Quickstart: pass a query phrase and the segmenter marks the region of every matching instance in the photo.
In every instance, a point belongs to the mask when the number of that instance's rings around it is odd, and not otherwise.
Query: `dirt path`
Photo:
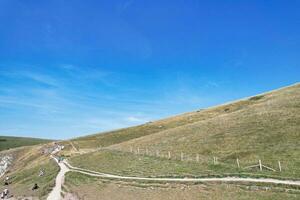
[[[74,151],[77,152],[79,151],[70,140],[70,143]]]
[[[47,199],[48,200],[61,200],[61,189],[63,184],[64,178],[65,173],[71,170],[64,164],[65,163],[60,162],[53,156],[51,156],[57,163],[58,164],[60,168],[60,172],[58,174],[56,178],[55,186],[49,195]]]
[[[278,184],[287,185],[291,185],[300,186],[300,181],[287,180],[283,180],[268,178],[246,178],[234,177],[212,178],[155,178],[137,177],[121,176],[102,173],[84,169],[71,166],[68,162],[64,161],[64,164],[72,171],[78,172],[84,174],[96,177],[107,178],[111,179],[134,180],[150,181],[165,182],[182,182],[180,183],[187,182],[244,182],[263,183]]]
[[[232,182],[265,183],[276,184],[289,185],[300,186],[300,181],[287,180],[283,180],[267,178],[246,178],[234,177],[212,178],[153,178],[139,177],[121,176],[109,174],[102,173],[85,169],[74,167],[70,165],[67,161],[60,162],[53,156],[51,156],[58,164],[60,168],[60,172],[58,174],[56,178],[56,182],[55,186],[49,195],[47,200],[61,200],[61,190],[64,180],[64,176],[68,171],[72,171],[84,174],[91,176],[111,179],[126,180],[138,181],[139,180],[143,181],[166,182],[176,182],[180,183],[189,182]]]

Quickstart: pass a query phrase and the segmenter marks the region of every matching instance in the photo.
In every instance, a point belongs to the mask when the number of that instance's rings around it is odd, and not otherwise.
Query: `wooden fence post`
[[[169,150],[168,155],[168,159],[171,159],[171,154]]]
[[[280,173],[282,170],[281,166],[281,162],[279,160],[278,163]]]
[[[260,159],[259,161],[259,166],[261,172],[262,170],[262,164]]]
[[[238,168],[240,168],[239,159],[237,158],[236,160]]]
[[[183,153],[181,151],[181,161],[183,161]]]
[[[213,157],[213,163],[214,165],[217,164],[217,157]]]
[[[197,154],[196,157],[196,162],[199,162],[199,154]]]
[[[137,149],[137,154],[141,153],[140,152],[139,146]]]

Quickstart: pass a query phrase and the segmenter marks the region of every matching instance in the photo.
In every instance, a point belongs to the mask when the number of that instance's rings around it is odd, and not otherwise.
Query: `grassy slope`
[[[15,197],[22,196],[30,196],[37,197],[40,199],[44,199],[51,190],[55,183],[55,178],[59,170],[59,168],[55,162],[47,155],[41,155],[41,151],[42,145],[38,145],[36,146],[31,146],[12,149],[5,151],[1,151],[0,155],[9,155],[13,157],[13,163],[6,175],[0,178],[0,182],[2,183],[5,176],[11,177],[12,183],[8,186],[9,190],[13,193]],[[31,189],[34,183],[38,183],[40,187],[36,192],[32,192]],[[45,170],[45,176],[41,177],[38,176],[40,168]],[[1,183],[0,188],[0,192],[5,188]]]
[[[175,184],[141,183],[140,184],[129,182],[114,181],[102,180],[98,178],[88,176],[72,172],[66,174],[65,185],[65,191],[79,195],[82,199],[97,200],[100,196],[103,200],[107,199],[112,200],[116,199],[120,200],[124,199],[149,199],[153,200],[166,199],[178,200],[185,199],[194,200],[198,199],[231,200],[239,199],[250,200],[255,199],[262,200],[273,199],[271,200],[292,199],[299,199],[300,194],[291,192],[282,192],[286,189],[272,187],[272,190],[265,191],[265,186],[260,186],[260,187],[248,185],[239,185],[239,186],[228,184],[187,184],[189,185]]]
[[[83,148],[97,147],[97,145],[109,146],[109,149],[128,151],[131,147],[143,149],[147,148],[152,152],[159,150],[161,155],[170,151],[178,157],[181,152],[193,159],[196,154],[200,154],[203,163],[196,165],[192,162],[182,162],[152,157],[139,156],[128,154],[120,156],[120,152],[111,151],[108,156],[106,151],[97,152],[72,158],[71,162],[76,165],[96,170],[109,170],[120,174],[125,171],[134,175],[160,175],[169,170],[172,175],[183,175],[190,174],[199,175],[215,173],[220,174],[236,172],[235,158],[239,158],[243,166],[257,163],[257,159],[262,159],[264,163],[277,168],[277,161],[281,160],[284,169],[282,173],[261,172],[266,175],[295,177],[300,178],[300,92],[300,84],[289,87],[252,98],[217,107],[211,108],[198,112],[194,112],[136,127],[121,130],[101,135],[95,135],[76,139],[75,142],[78,147]],[[217,156],[221,164],[217,166],[211,166],[212,156]],[[242,170],[243,173],[257,173],[257,170]],[[117,166],[112,162],[118,162],[123,164]],[[98,162],[109,163],[104,166]]]
[[[152,122],[137,126],[121,129],[109,132],[101,133],[82,137],[71,140],[75,146],[79,149],[88,149],[92,148],[105,147],[116,144],[131,140],[156,133],[190,124],[197,122],[206,120],[214,118],[221,115],[226,114],[232,113],[242,109],[247,106],[252,105],[258,103],[255,101],[240,101],[233,103],[209,109],[198,110],[198,111],[186,113],[176,116]]]
[[[34,138],[18,137],[4,136],[0,136],[0,151],[9,149],[24,146],[29,146],[39,144],[46,143],[50,142],[50,140]]]

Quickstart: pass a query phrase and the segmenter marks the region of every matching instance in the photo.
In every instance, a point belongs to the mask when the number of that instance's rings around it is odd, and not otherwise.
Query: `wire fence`
[[[190,162],[209,165],[221,165],[226,166],[232,168],[243,170],[268,171],[275,172],[294,171],[295,174],[300,173],[299,168],[295,163],[300,162],[300,161],[293,161],[286,159],[279,159],[273,158],[265,159],[264,157],[254,156],[251,158],[241,158],[237,157],[228,159],[229,158],[220,157],[217,155],[213,156],[208,156],[195,153],[177,152],[164,150],[164,151],[152,148],[147,148],[135,147],[131,146],[131,147],[124,149],[114,149],[124,152],[128,152],[137,155],[154,157],[171,160],[186,162]]]

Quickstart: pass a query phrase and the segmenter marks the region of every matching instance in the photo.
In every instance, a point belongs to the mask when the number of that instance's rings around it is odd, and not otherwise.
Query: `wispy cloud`
[[[0,76],[5,77],[5,82],[0,82],[0,108],[4,109],[9,115],[17,115],[16,119],[20,120],[26,116],[26,119],[32,127],[27,126],[24,128],[16,130],[12,122],[4,126],[0,126],[0,131],[7,130],[10,134],[13,130],[24,132],[42,130],[46,132],[55,131],[64,131],[68,134],[78,135],[121,128],[143,123],[153,118],[152,116],[141,113],[134,113],[136,109],[141,110],[145,109],[150,106],[153,102],[137,98],[130,98],[125,90],[124,94],[112,93],[105,90],[108,88],[113,88],[119,85],[118,74],[97,68],[88,68],[71,65],[64,65],[48,70],[32,68],[26,68],[26,70],[5,70],[0,72]],[[56,128],[49,128],[50,124],[55,124]],[[5,115],[1,115],[0,120],[5,120]],[[21,125],[25,123],[16,121],[14,123]],[[42,124],[50,129],[46,130],[42,126]],[[33,122],[40,121],[39,125]]]
[[[207,87],[219,87],[219,83],[215,81],[209,81],[204,85]]]
[[[117,78],[116,74],[111,71],[100,69],[102,68],[96,67],[81,67],[70,64],[64,64],[57,67],[64,71],[65,75],[72,79],[80,81],[83,83],[100,82],[108,86],[115,86],[116,80],[117,82]]]
[[[126,117],[125,120],[129,122],[136,123],[144,123],[148,121],[150,121],[143,118],[134,116],[128,116],[130,117]]]
[[[6,76],[15,79],[19,79],[21,78],[33,81],[44,84],[51,86],[59,86],[59,84],[57,80],[46,74],[39,73],[35,72],[27,71],[21,71],[13,72],[7,71],[9,72],[2,72],[1,74],[2,76]]]

